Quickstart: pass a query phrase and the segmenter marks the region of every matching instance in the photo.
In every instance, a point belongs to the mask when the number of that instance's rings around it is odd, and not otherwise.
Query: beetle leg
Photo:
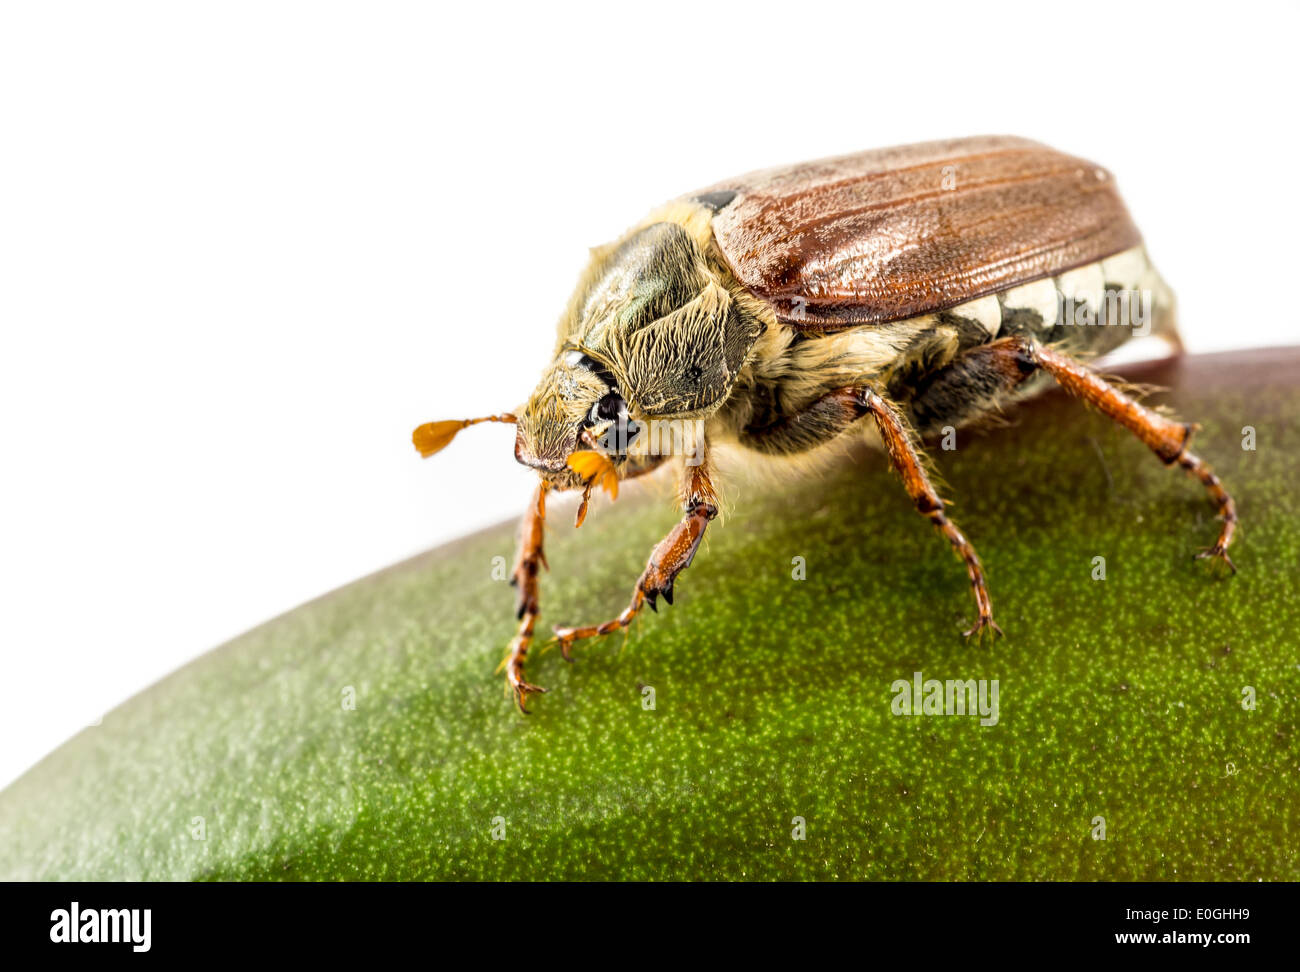
[[[1146,445],[1167,465],[1177,464],[1198,479],[1206,489],[1223,522],[1216,542],[1196,555],[1197,559],[1212,557],[1221,560],[1235,573],[1236,569],[1226,551],[1233,539],[1238,518],[1234,501],[1207,464],[1187,449],[1187,443],[1197,426],[1177,422],[1148,409],[1112,385],[1095,372],[1067,355],[1023,337],[1014,337],[994,342],[968,352],[969,367],[997,377],[1008,389],[1018,385],[1039,369],[1048,373],[1065,390],[1127,429]]]
[[[946,514],[944,504],[929,480],[907,425],[897,411],[879,394],[868,388],[855,391],[859,402],[876,423],[889,456],[917,510],[928,518],[943,534],[965,564],[978,613],[977,621],[963,635],[982,637],[986,630],[990,635],[1003,634],[993,618],[990,599],[981,562],[973,546]]]
[[[788,455],[816,448],[837,437],[867,413],[859,387],[845,387],[829,392],[802,410],[788,415],[773,423],[761,426],[748,426],[740,431],[739,440],[742,445],[768,455]]]
[[[873,389],[863,386],[849,386],[829,392],[803,410],[768,426],[745,428],[740,435],[741,443],[760,452],[783,454],[812,448],[833,439],[869,413],[876,422],[889,455],[917,509],[939,528],[966,566],[978,612],[977,621],[964,635],[1003,633],[992,617],[991,603],[981,563],[972,545],[946,515],[944,505],[928,478],[909,429],[902,416]]]
[[[598,625],[579,627],[555,627],[554,632],[565,659],[572,661],[571,648],[577,640],[606,635],[627,627],[646,604],[657,611],[657,598],[662,595],[666,603],[672,605],[674,580],[691,563],[709,523],[718,514],[718,500],[709,475],[707,459],[697,465],[689,466],[683,478],[682,490],[684,517],[652,551],[645,569],[637,581],[630,603],[617,617]]]
[[[1187,449],[1187,443],[1198,426],[1176,422],[1146,408],[1108,383],[1099,375],[1066,355],[1022,338],[1017,340],[1016,350],[1032,364],[1044,368],[1069,394],[1080,398],[1132,432],[1167,465],[1177,464],[1200,480],[1218,509],[1223,525],[1214,545],[1199,552],[1195,559],[1210,557],[1221,559],[1235,574],[1236,569],[1226,551],[1233,538],[1237,520],[1235,502],[1206,463]]]
[[[523,677],[524,662],[532,641],[536,619],[539,612],[539,568],[547,566],[543,548],[546,493],[550,485],[543,479],[537,487],[531,504],[522,521],[517,556],[510,582],[517,590],[516,618],[520,621],[519,629],[511,642],[501,667],[505,669],[508,687],[522,713],[528,714],[526,704],[528,695],[545,693],[545,689],[526,682]]]

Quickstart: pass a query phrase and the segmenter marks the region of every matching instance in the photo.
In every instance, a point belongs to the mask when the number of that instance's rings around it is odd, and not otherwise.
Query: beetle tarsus
[[[544,480],[539,483],[532,502],[522,521],[518,552],[510,583],[517,588],[516,618],[520,621],[519,627],[498,670],[505,669],[507,690],[511,693],[522,714],[529,714],[526,703],[529,695],[543,693],[547,690],[524,680],[524,665],[532,640],[539,609],[539,588],[538,577],[541,567],[547,566],[543,548],[545,509],[545,498],[550,485]]]
[[[1228,555],[1227,550],[1234,536],[1238,519],[1235,502],[1208,465],[1184,447],[1176,457],[1175,462],[1200,481],[1217,507],[1223,524],[1216,542],[1196,555],[1196,559],[1212,558],[1226,564],[1232,574],[1236,574],[1237,569]],[[1191,426],[1189,430],[1189,436],[1198,426]]]
[[[553,631],[562,654],[567,660],[572,661],[571,648],[578,641],[609,634],[629,626],[648,598],[639,585],[628,607],[617,617],[598,625],[577,627],[554,626]]]
[[[522,714],[531,714],[527,707],[527,700],[529,695],[546,693],[547,689],[527,682],[523,677],[523,669],[530,639],[526,639],[521,635],[511,642],[510,649],[504,664],[506,671],[508,688]]]

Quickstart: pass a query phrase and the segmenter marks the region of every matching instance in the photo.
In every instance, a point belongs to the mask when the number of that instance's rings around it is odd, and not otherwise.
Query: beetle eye
[[[611,392],[600,399],[593,405],[591,416],[593,422],[605,420],[612,421],[617,419],[621,416],[626,416],[626,405],[622,398],[616,393]]]

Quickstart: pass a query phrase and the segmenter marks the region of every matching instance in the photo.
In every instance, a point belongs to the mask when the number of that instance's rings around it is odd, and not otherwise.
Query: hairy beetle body
[[[1049,387],[1044,374],[1011,392],[993,390],[957,366],[965,353],[1005,337],[1023,337],[1084,358],[1109,354],[1137,336],[1154,335],[1177,347],[1174,297],[1139,245],[1105,260],[992,294],[944,311],[881,324],[861,325],[812,334],[779,322],[764,337],[723,414],[727,426],[741,442],[767,452],[795,452],[825,444],[826,439],[810,429],[801,441],[781,450],[745,434],[747,428],[769,426],[804,409],[822,395],[838,387],[864,380],[887,390],[891,400],[905,409],[917,434],[928,438],[947,426],[961,427]]]
[[[503,664],[520,709],[538,689],[522,676],[537,617],[546,496],[551,489],[583,489],[577,522],[586,514],[586,495],[671,462],[678,470],[683,519],[652,553],[624,612],[600,625],[554,629],[565,658],[576,641],[626,628],[644,606],[673,601],[675,578],[690,564],[719,505],[711,450],[731,446],[767,456],[804,455],[859,429],[874,432],[920,513],[942,533],[965,566],[979,614],[968,634],[999,631],[975,548],[951,520],[927,473],[919,438],[978,420],[1040,390],[1051,380],[1127,428],[1165,461],[1199,478],[1224,521],[1216,542],[1200,554],[1225,561],[1237,520],[1234,502],[1209,468],[1186,448],[1192,428],[1147,409],[1082,363],[1138,336],[1155,334],[1177,350],[1174,296],[1154,268],[1108,171],[1017,137],[979,137],[882,150],[764,171],[727,181],[663,206],[611,245],[597,248],[560,321],[553,360],[523,410],[482,419],[427,424],[416,430],[414,443],[426,456],[443,447],[459,429],[479,421],[517,422],[515,458],[540,473],[537,493],[525,519],[515,571],[520,625]]]

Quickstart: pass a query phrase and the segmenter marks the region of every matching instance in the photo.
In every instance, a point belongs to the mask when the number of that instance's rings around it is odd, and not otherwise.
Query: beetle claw
[[[538,695],[547,693],[546,688],[529,683],[523,679],[523,659],[527,646],[522,647],[516,643],[512,643],[510,650],[498,670],[505,669],[507,694],[513,695],[514,701],[523,715],[531,714],[527,706],[528,695]]]
[[[1226,565],[1230,570],[1232,574],[1237,574],[1237,569],[1235,565],[1228,555],[1225,548],[1219,544],[1215,544],[1214,546],[1203,549],[1195,555],[1193,559],[1198,560],[1211,558]]]
[[[994,641],[998,635],[1004,636],[1006,635],[993,619],[991,615],[981,615],[975,624],[962,635],[967,638],[975,636],[976,643],[982,643],[986,634]]]
[[[525,682],[511,679],[509,684],[514,696],[515,701],[522,714],[531,715],[530,711],[526,706],[528,694],[545,694],[548,689]]]

